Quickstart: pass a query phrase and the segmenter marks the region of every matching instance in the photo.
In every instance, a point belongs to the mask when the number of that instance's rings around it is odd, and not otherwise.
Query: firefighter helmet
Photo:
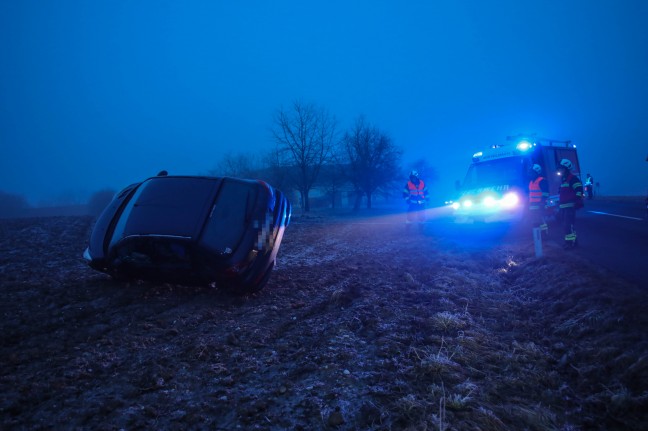
[[[541,174],[542,169],[540,165],[536,164],[535,163],[532,167],[533,171],[534,171],[538,174]]]
[[[562,159],[560,162],[560,164],[561,166],[566,168],[566,169],[570,170],[574,167],[573,166],[570,160],[566,159]]]
[[[409,177],[414,177],[418,178],[419,176],[419,174],[417,170],[412,170],[409,175],[411,176]]]

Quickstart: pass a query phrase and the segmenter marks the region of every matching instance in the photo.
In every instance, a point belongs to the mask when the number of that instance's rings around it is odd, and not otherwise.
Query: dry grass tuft
[[[539,404],[531,408],[524,406],[515,406],[511,407],[511,412],[512,416],[520,418],[525,425],[526,429],[541,430],[557,430],[556,421],[556,415],[546,407]]]
[[[491,410],[485,407],[481,406],[476,409],[476,418],[482,426],[481,428],[485,430],[491,430],[506,429],[505,425],[499,417]]]
[[[445,311],[434,314],[432,318],[432,322],[435,327],[445,332],[448,332],[454,330],[459,330],[465,328],[468,324],[464,321],[466,314],[453,313]]]
[[[458,411],[456,410],[463,410],[467,408],[468,404],[472,399],[472,397],[459,394],[452,394],[446,398],[445,405],[447,409]]]
[[[416,358],[417,362],[416,366],[418,370],[424,374],[440,375],[452,369],[456,369],[460,366],[452,359],[457,351],[450,354],[444,344],[443,338],[441,345],[437,350],[432,347],[424,347],[419,349],[415,348],[411,348],[411,354]]]
[[[596,309],[590,309],[592,310],[587,310],[582,313],[563,322],[555,328],[555,333],[560,334],[572,334],[573,331],[581,332],[591,327],[598,326],[604,319],[604,313]]]
[[[423,401],[419,399],[413,394],[409,394],[397,400],[397,406],[399,411],[406,417],[411,420],[420,419],[424,414],[428,405]]]

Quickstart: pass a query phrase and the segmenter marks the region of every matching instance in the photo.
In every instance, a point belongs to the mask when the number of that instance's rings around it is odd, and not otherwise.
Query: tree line
[[[111,201],[115,194],[115,190],[109,189],[103,189],[92,194],[86,202],[73,202],[62,200],[58,204],[43,206],[32,206],[23,195],[8,193],[0,190],[0,219],[5,218],[17,218],[31,216],[68,216],[85,215],[98,216]]]
[[[271,131],[275,146],[264,154],[234,153],[227,154],[220,159],[209,175],[262,179],[285,192],[295,192],[304,211],[311,211],[310,193],[316,187],[324,191],[331,199],[331,206],[335,207],[335,199],[343,190],[348,191],[351,187],[354,197],[354,208],[359,208],[363,198],[366,198],[366,206],[371,209],[374,196],[378,194],[391,195],[403,186],[399,182],[403,180],[402,161],[403,150],[395,144],[387,132],[372,124],[361,114],[348,130],[339,131],[337,119],[324,108],[315,104],[294,101],[288,109],[279,108],[274,115]],[[24,197],[0,191],[0,217],[15,217],[23,214],[31,208]],[[91,196],[87,204],[90,214],[97,214],[110,202],[115,190],[100,190]],[[420,171],[428,182],[436,179],[436,172],[423,158],[410,166]]]
[[[219,176],[250,177],[263,179],[285,191],[294,190],[298,195],[302,209],[307,212],[311,209],[310,194],[314,187],[319,187],[331,197],[331,205],[335,207],[335,196],[345,187],[352,187],[355,198],[354,208],[358,209],[364,197],[368,208],[372,208],[372,199],[378,193],[390,194],[395,189],[400,190],[396,184],[403,178],[401,165],[403,150],[395,144],[387,132],[370,123],[364,116],[360,115],[348,130],[339,131],[337,120],[325,109],[312,103],[295,102],[287,109],[279,108],[273,118],[272,136],[276,147],[262,155],[240,153],[224,155],[210,174]],[[436,176],[433,169],[422,158],[414,164],[416,168],[428,171],[431,180]]]

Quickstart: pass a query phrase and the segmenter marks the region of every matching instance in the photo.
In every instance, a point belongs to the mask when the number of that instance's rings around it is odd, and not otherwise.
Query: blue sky
[[[101,188],[119,188],[165,169],[178,174],[206,174],[226,152],[263,152],[273,147],[271,132],[273,112],[297,99],[326,107],[345,129],[361,114],[390,135],[405,151],[405,161],[425,156],[441,175],[431,192],[448,195],[456,179],[462,178],[475,150],[494,143],[505,143],[505,136],[525,132],[555,139],[570,139],[578,145],[583,170],[592,174],[607,194],[645,194],[648,189],[648,139],[644,126],[648,120],[648,6],[647,0],[441,1],[71,1],[6,0],[0,3],[0,191],[26,195],[33,204],[74,196],[85,196]]]

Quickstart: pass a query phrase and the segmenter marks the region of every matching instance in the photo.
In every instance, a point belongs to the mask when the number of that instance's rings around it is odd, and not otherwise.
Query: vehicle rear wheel
[[[236,294],[241,296],[250,294],[258,292],[264,288],[267,283],[274,268],[276,264],[276,260],[274,260],[263,275],[258,283],[254,285],[242,285],[230,286],[229,290]]]

